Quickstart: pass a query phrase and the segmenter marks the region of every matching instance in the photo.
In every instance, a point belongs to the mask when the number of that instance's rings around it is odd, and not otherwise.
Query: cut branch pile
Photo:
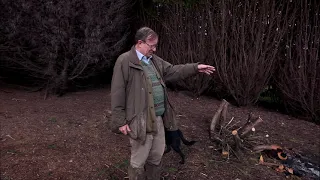
[[[234,118],[233,116],[229,122],[227,122],[227,113],[229,102],[223,99],[217,111],[213,117],[210,126],[210,139],[218,146],[221,151],[223,157],[227,157],[229,159],[231,153],[239,159],[239,154],[244,150],[250,150],[256,146],[262,144],[262,137],[255,135],[256,128],[263,120],[259,117],[256,116],[251,113],[250,112],[246,123],[242,126],[237,126],[238,122],[234,122]]]

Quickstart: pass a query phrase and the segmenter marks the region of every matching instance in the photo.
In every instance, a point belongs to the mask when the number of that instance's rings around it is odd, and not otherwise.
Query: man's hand
[[[128,124],[125,125],[119,128],[120,132],[124,134],[125,135],[127,135],[129,131],[130,133],[131,130],[128,125]]]
[[[209,65],[199,64],[198,67],[198,71],[202,73],[205,73],[209,75],[213,73],[215,71],[215,67]]]

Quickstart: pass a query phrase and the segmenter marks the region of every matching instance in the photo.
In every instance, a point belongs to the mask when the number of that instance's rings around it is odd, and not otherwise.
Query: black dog
[[[185,156],[182,152],[180,148],[181,144],[181,140],[185,145],[189,146],[193,145],[196,141],[189,141],[185,139],[181,131],[181,130],[177,129],[179,130],[173,131],[169,131],[165,130],[165,137],[166,145],[166,149],[164,153],[167,153],[171,151],[171,148],[175,151],[180,155],[182,159],[180,162],[182,164],[186,163],[185,162]]]

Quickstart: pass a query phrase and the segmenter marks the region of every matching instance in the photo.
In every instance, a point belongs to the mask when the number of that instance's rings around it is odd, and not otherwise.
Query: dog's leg
[[[165,154],[171,151],[171,146],[170,145],[166,145],[166,150],[165,148],[164,154]]]
[[[185,156],[182,152],[180,148],[176,147],[172,147],[174,150],[176,152],[180,155],[181,159],[182,160],[178,163],[183,164],[185,163]]]
[[[196,141],[189,141],[185,139],[182,132],[180,131],[182,130],[178,130],[179,137],[180,137],[182,141],[185,145],[190,146],[194,144],[195,144]]]

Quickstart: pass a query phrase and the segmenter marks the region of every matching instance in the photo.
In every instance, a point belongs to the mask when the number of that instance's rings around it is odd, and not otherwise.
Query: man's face
[[[140,40],[138,42],[139,51],[144,55],[148,57],[149,57],[156,51],[158,40],[158,38],[155,38],[151,39],[147,39],[146,41]]]

